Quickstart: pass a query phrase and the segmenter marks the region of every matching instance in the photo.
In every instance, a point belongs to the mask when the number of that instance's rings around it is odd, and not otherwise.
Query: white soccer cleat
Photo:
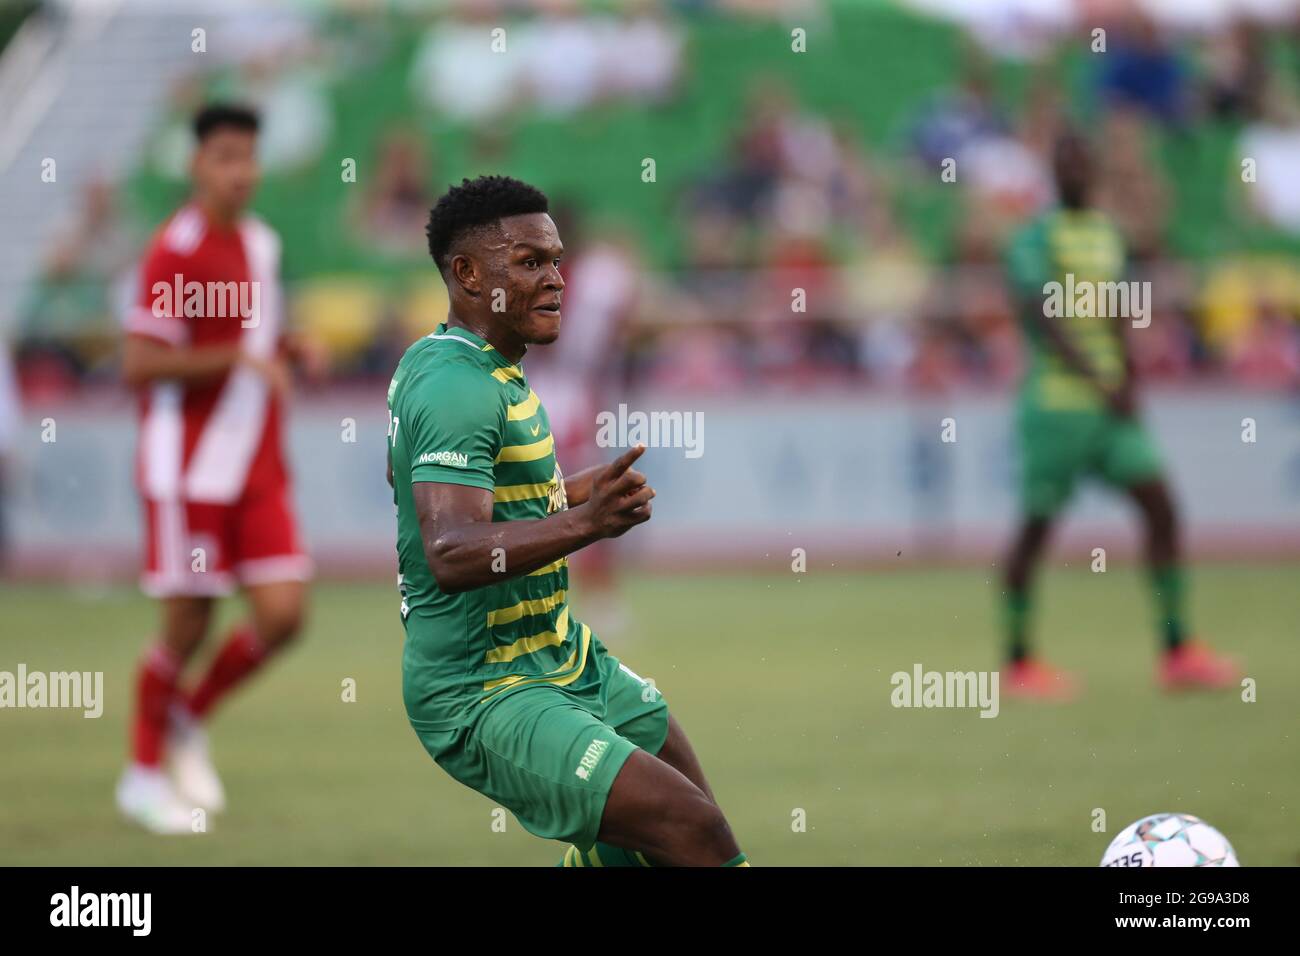
[[[123,772],[116,789],[116,803],[121,813],[129,819],[155,834],[172,835],[192,834],[196,832],[192,825],[192,808],[186,805],[164,773],[158,769],[132,764]]]
[[[207,734],[199,722],[179,708],[173,708],[170,717],[167,745],[168,758],[176,788],[182,799],[209,812],[218,813],[224,810],[226,805],[224,789],[209,756]]]

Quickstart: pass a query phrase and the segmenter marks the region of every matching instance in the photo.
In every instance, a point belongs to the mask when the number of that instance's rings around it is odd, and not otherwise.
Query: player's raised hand
[[[635,525],[648,521],[651,515],[651,500],[656,494],[647,483],[645,475],[630,466],[644,453],[645,445],[637,444],[593,477],[591,497],[587,503],[596,532],[602,537],[618,537]]]

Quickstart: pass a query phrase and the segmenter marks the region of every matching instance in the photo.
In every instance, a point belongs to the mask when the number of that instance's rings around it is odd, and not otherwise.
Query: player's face
[[[193,176],[199,190],[208,201],[220,208],[232,212],[245,208],[251,200],[260,177],[256,151],[256,133],[232,128],[220,128],[210,133],[196,150],[193,165]]]
[[[1057,145],[1053,157],[1054,172],[1062,202],[1069,207],[1076,208],[1081,207],[1086,203],[1092,178],[1091,158],[1087,146],[1077,140],[1069,139]]]
[[[493,256],[493,273],[489,286],[504,289],[504,307],[502,315],[510,323],[513,334],[525,344],[548,344],[558,338],[561,320],[560,306],[564,282],[558,268],[564,251],[554,222],[548,214],[538,213],[508,217],[500,220],[502,243]]]

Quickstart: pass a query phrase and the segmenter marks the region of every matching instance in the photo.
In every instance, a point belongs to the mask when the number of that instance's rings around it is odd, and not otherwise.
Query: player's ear
[[[477,265],[472,258],[463,254],[458,254],[452,257],[450,264],[450,273],[455,280],[470,296],[478,296],[480,289],[480,277]]]

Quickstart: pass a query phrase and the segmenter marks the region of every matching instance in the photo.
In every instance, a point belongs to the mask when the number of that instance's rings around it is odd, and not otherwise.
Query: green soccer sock
[[[1150,569],[1150,582],[1157,606],[1159,627],[1166,649],[1177,648],[1185,638],[1185,582],[1182,568],[1174,563]]]
[[[561,862],[555,865],[562,867],[649,867],[653,865],[640,853],[597,842],[593,847],[586,851],[579,850],[575,845],[569,845]]]
[[[723,864],[724,867],[749,867],[750,865],[745,854],[742,851],[738,856]]]
[[[1018,662],[1028,656],[1028,646],[1027,625],[1030,609],[1030,598],[1028,589],[1008,589],[1003,592],[1004,604],[1004,617],[1008,638],[1009,661]]]

